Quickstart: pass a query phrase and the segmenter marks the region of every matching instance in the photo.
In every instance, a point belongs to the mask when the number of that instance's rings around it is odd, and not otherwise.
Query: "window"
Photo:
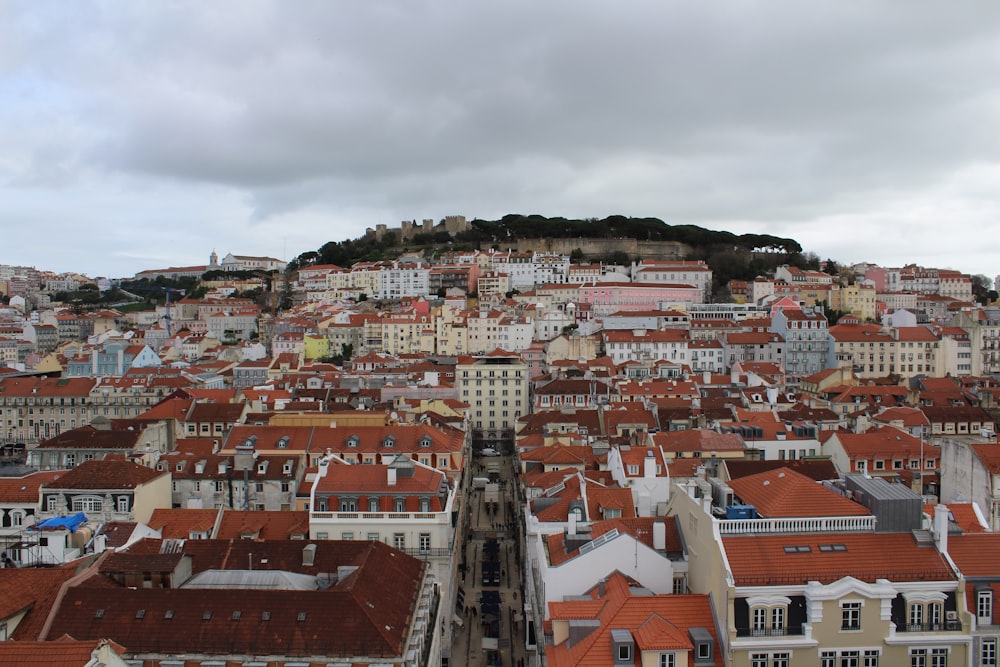
[[[118,496],[116,502],[117,506],[116,508],[117,512],[122,513],[127,513],[129,510],[129,496]]]
[[[422,553],[426,553],[430,551],[431,545],[431,537],[429,533],[421,533],[419,536],[419,549]]]
[[[81,496],[73,498],[72,505],[73,512],[89,512],[87,511],[98,512],[102,511],[103,505],[103,498],[92,496]]]
[[[980,655],[979,664],[983,667],[995,667],[997,664],[997,640],[994,638],[983,638],[980,647]]]
[[[912,629],[920,629],[923,623],[924,615],[924,605],[919,603],[914,603],[909,606],[908,622]]]
[[[772,667],[789,667],[790,661],[790,655],[787,653],[776,653],[772,655]]]
[[[401,533],[393,533],[393,544],[394,548],[401,550],[405,549],[405,534]]]
[[[993,597],[992,590],[987,589],[978,591],[976,600],[977,616],[980,624],[988,625],[992,624],[992,615]]]
[[[768,655],[766,654],[755,653],[751,655],[751,667],[767,667],[768,659]]]
[[[356,499],[345,498],[340,500],[340,511],[345,512],[353,512],[357,511],[357,503]]]
[[[354,534],[355,533],[347,531],[349,532],[342,532],[341,535],[341,540],[346,541],[352,541],[354,538]]]
[[[842,604],[842,630],[861,630],[861,621],[860,617],[861,611],[861,602],[846,602]]]
[[[675,654],[671,652],[672,653],[660,653],[658,663],[658,667],[676,667],[676,661]]]
[[[624,661],[631,661],[631,646],[627,645],[619,645],[617,653],[618,653],[617,659],[619,662]]]
[[[783,634],[785,626],[785,607],[771,607],[771,626],[772,634]]]
[[[863,667],[878,667],[879,663],[879,655],[880,655],[878,650],[865,650],[863,656],[864,658]]]

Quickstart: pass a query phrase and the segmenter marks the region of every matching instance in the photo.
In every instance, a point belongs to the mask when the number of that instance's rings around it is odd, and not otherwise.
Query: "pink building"
[[[658,283],[590,283],[579,286],[579,302],[591,304],[594,316],[604,316],[624,309],[633,311],[666,310],[673,306],[703,303],[703,293],[699,288],[689,285]]]

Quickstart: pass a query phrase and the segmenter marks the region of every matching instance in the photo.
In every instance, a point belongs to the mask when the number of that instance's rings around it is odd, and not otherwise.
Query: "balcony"
[[[737,627],[737,637],[741,638],[748,637],[770,637],[768,638],[791,636],[796,637],[805,635],[804,625],[794,625],[778,628],[743,628]]]
[[[734,519],[718,520],[720,534],[724,536],[733,535],[832,532],[875,532],[876,516],[819,517],[786,518],[764,519]]]
[[[906,623],[897,626],[897,632],[921,633],[951,631],[962,631],[961,621],[957,620],[948,620],[943,622],[914,624]]]

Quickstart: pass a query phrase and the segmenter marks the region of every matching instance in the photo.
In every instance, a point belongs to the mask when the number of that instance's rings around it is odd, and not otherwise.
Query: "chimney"
[[[571,511],[568,516],[568,535],[575,536],[577,531],[577,527],[576,524],[577,520],[576,513]]]
[[[656,461],[652,450],[647,450],[647,454],[644,460],[644,478],[650,479],[656,477]]]
[[[390,466],[387,469],[387,484],[391,487],[396,485],[397,477],[397,470]]]
[[[711,382],[711,371],[707,370],[702,373],[704,374],[703,375],[702,380],[704,385],[709,385]]]
[[[934,533],[937,547],[940,553],[947,553],[948,542],[949,512],[947,506],[939,504],[934,507]]]
[[[302,553],[302,566],[313,566],[315,561],[316,545],[317,544],[311,543],[303,548]]]
[[[653,548],[658,551],[665,551],[666,547],[666,527],[664,521],[655,521],[653,524]]]

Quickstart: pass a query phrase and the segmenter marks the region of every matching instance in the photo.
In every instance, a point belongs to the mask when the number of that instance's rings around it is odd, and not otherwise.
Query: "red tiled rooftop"
[[[737,586],[803,585],[812,580],[827,584],[845,577],[852,577],[870,584],[882,578],[894,582],[927,581],[952,581],[956,577],[940,553],[935,548],[918,546],[911,533],[826,533],[810,534],[757,535],[723,538],[723,546]],[[823,550],[820,545],[843,545],[844,550]],[[785,550],[792,547],[800,549],[790,553]]]

